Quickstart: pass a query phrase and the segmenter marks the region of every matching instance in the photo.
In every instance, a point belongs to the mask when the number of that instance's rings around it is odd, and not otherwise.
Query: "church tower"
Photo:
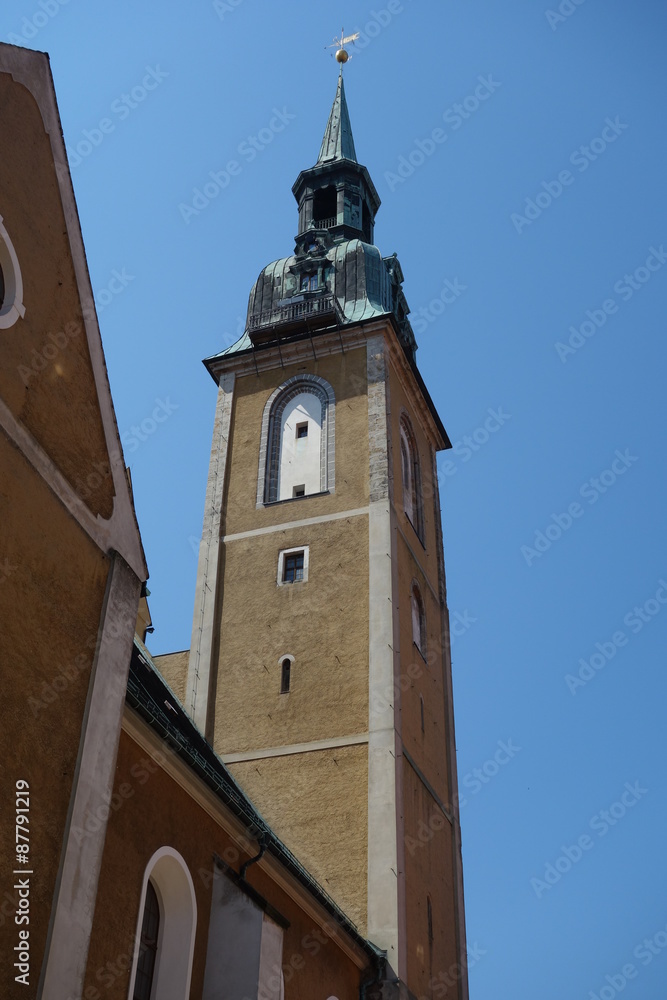
[[[449,996],[466,1000],[467,986],[449,634],[435,453],[451,445],[416,365],[416,349],[397,256],[383,257],[374,244],[374,223],[380,200],[367,168],[358,163],[341,74],[316,165],[300,173],[292,189],[300,212],[293,253],[264,267],[250,293],[245,333],[235,345],[204,361],[219,387],[200,553],[185,706],[265,818],[365,936],[386,951],[403,996]]]

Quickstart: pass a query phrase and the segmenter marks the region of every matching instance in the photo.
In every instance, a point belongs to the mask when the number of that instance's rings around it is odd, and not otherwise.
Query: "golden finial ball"
[[[346,63],[349,59],[349,55],[345,49],[341,48],[336,53],[335,57],[338,62],[342,64]]]

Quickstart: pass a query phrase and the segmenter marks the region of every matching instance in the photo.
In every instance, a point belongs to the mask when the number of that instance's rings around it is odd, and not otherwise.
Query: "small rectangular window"
[[[290,586],[295,583],[306,583],[309,578],[309,546],[302,546],[283,550],[279,553],[276,582],[278,586]]]
[[[293,487],[293,498],[296,498],[305,496],[305,485],[304,484]]]
[[[302,551],[285,555],[284,561],[283,582],[290,583],[302,581],[304,577],[304,553]]]
[[[297,439],[307,438],[308,434],[308,422],[296,424],[296,435]]]

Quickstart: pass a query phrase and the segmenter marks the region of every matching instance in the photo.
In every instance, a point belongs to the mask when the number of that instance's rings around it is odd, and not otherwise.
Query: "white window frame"
[[[197,918],[196,896],[191,875],[183,857],[173,848],[165,846],[154,853],[146,867],[142,886],[133,960],[127,1000],[132,1000],[136,976],[147,886],[150,879],[157,894],[160,909],[160,922],[158,934],[158,942],[151,994],[151,1000],[189,1000]]]
[[[322,377],[305,373],[286,380],[272,392],[264,407],[261,432],[256,506],[257,510],[275,502],[287,502],[277,500],[277,493],[280,459],[280,446],[281,418],[285,407],[294,396],[304,392],[310,392],[319,398],[322,405],[320,448],[320,493],[333,493],[335,489],[335,397],[332,386]],[[302,498],[286,498],[292,502],[304,499],[314,494],[306,494]]]
[[[0,215],[0,260],[5,286],[4,300],[0,308],[0,329],[7,329],[14,325],[18,319],[23,317],[25,313],[25,307],[23,303],[23,283],[18,258],[11,240],[3,224],[3,219]]]
[[[298,584],[308,582],[309,564],[309,546],[302,545],[280,551],[278,561],[277,586],[285,586],[292,587]],[[289,555],[301,553],[302,552],[304,557],[303,576],[303,580],[291,582],[283,580],[285,561],[285,557]]]

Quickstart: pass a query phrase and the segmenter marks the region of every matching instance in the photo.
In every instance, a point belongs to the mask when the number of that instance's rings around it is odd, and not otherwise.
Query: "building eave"
[[[391,312],[381,317],[375,317],[339,327],[333,326],[317,330],[305,329],[274,341],[260,344],[229,354],[215,355],[203,360],[204,365],[217,385],[222,375],[229,372],[239,375],[255,374],[293,363],[314,360],[365,345],[368,337],[378,332],[386,333],[388,323],[391,328],[392,356],[405,381],[412,384],[413,393],[424,402],[422,410],[437,450],[448,450],[453,446],[417,365],[407,355],[401,344],[398,320]]]
[[[130,668],[123,728],[134,739],[201,805],[206,809],[235,840],[256,842],[263,837],[267,847],[265,856],[256,863],[311,916],[354,962],[360,971],[383,961],[385,953],[362,935],[354,924],[276,835],[252,804],[208,742],[187,715],[176,697],[160,674],[143,644],[135,640]]]

